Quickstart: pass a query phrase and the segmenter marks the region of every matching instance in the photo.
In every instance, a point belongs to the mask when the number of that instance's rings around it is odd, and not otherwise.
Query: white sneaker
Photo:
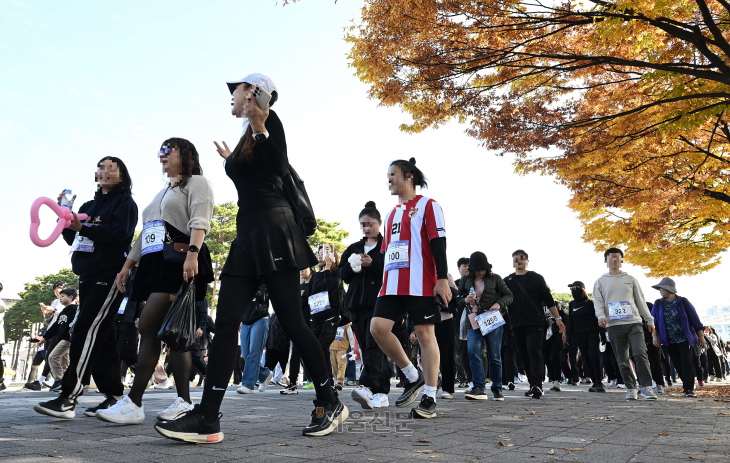
[[[642,398],[649,400],[657,400],[657,397],[652,389],[648,387],[642,387],[641,390],[641,394]]]
[[[252,394],[254,393],[254,389],[250,389],[244,386],[240,386],[236,391],[237,393],[242,394]]]
[[[183,399],[181,397],[177,397],[173,403],[165,410],[160,412],[156,416],[157,420],[164,421],[170,421],[175,420],[183,414],[188,411],[193,410],[193,404],[187,402]]]
[[[627,389],[627,393],[625,398],[628,400],[637,400],[638,398],[638,391],[635,389]]]
[[[242,386],[242,383],[233,383],[229,386],[235,388],[236,388],[236,389]]]
[[[139,407],[130,400],[127,395],[125,396],[111,407],[107,409],[96,411],[96,417],[102,421],[121,424],[140,424],[144,422],[145,416],[143,406]]]
[[[715,379],[714,375],[710,375],[708,381],[708,382],[712,382],[716,380]]]
[[[656,394],[664,394],[664,390],[662,385],[657,385],[656,388]]]
[[[454,396],[450,393],[446,392],[442,392],[440,396],[441,399],[452,399],[453,397]]]
[[[351,395],[352,399],[356,402],[360,404],[364,409],[374,409],[374,396],[371,390],[363,385],[352,390]],[[386,398],[387,401],[387,395]]]
[[[616,387],[617,383],[617,381],[615,380],[611,380],[608,385],[609,389],[610,388]]]
[[[616,388],[620,389],[625,387],[624,384],[618,384],[617,383]]]
[[[49,380],[47,379],[42,382],[42,385],[44,385],[49,388],[53,386],[53,382],[49,382]]]
[[[274,374],[275,373],[271,372],[270,373],[266,379],[259,386],[258,390],[259,392],[263,392],[267,389],[273,378]]]
[[[170,378],[167,379],[161,383],[156,384],[153,389],[168,389],[172,388],[174,384]]]
[[[387,394],[381,393],[377,393],[373,395],[373,407],[376,408],[385,408],[389,407],[389,399]]]

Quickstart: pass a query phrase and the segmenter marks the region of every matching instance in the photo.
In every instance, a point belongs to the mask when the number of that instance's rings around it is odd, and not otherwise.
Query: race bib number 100
[[[621,319],[628,319],[633,318],[633,313],[630,302],[626,301],[621,301],[617,302],[613,302],[609,303],[609,315],[610,319],[614,320]]]
[[[141,238],[142,240],[142,255],[160,251],[163,249],[163,243],[165,232],[164,222],[160,220],[150,221],[144,224]]]
[[[385,260],[385,265],[384,270],[387,271],[396,269],[407,268],[409,267],[409,259],[408,250],[409,240],[403,240],[401,241],[395,241],[390,243],[387,249]]]
[[[505,325],[505,322],[498,308],[481,314],[475,317],[475,320],[478,322],[482,335],[486,336],[489,333],[499,327]]]

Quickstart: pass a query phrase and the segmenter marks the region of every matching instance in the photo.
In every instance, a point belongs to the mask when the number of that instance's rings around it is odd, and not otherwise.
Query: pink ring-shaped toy
[[[61,234],[64,228],[68,228],[73,221],[73,213],[66,207],[60,206],[50,198],[46,197],[40,197],[33,202],[30,213],[31,217],[30,234],[30,238],[33,243],[40,247],[46,247],[52,244]],[[39,211],[40,207],[45,204],[53,210],[59,219],[55,228],[51,234],[47,239],[41,239],[38,235],[38,231],[40,224]],[[84,220],[88,218],[87,214],[77,214],[78,220]]]

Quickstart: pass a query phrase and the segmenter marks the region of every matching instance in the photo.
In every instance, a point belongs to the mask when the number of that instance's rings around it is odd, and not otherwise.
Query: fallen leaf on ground
[[[664,435],[665,436],[669,434],[665,432],[661,432],[663,433],[660,433],[660,435]]]
[[[431,443],[430,441],[418,439],[419,440],[415,440],[415,442],[422,443]]]
[[[500,441],[500,442],[497,443],[498,446],[505,446],[505,445],[504,443]]]
[[[716,438],[710,437],[709,440],[719,440]]]
[[[348,443],[349,446],[357,446],[360,444],[354,443]]]
[[[549,455],[554,455],[555,453],[554,449],[550,449],[548,452]]]
[[[718,412],[718,415],[730,415],[730,413],[726,412]]]
[[[280,443],[277,445],[282,446],[289,446],[289,444],[284,443]]]
[[[534,415],[537,413],[535,411],[531,411],[530,414],[530,415]]]
[[[507,444],[507,446],[514,446],[514,444]]]
[[[55,430],[62,429],[59,427],[51,427],[48,429]]]
[[[572,451],[582,451],[586,449],[582,448],[568,448],[565,450]]]
[[[414,450],[415,453],[432,453],[435,451],[433,450]]]

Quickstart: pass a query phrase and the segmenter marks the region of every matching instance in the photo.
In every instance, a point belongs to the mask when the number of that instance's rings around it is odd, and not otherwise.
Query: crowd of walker
[[[140,426],[145,420],[143,397],[148,388],[176,388],[178,398],[156,416],[155,430],[167,438],[196,443],[222,442],[220,407],[226,392],[232,386],[243,395],[278,387],[282,396],[298,394],[299,388],[316,390],[311,422],[302,429],[305,436],[326,436],[349,417],[341,391],[347,386],[352,401],[365,409],[390,408],[390,388],[397,377],[395,407],[410,408],[413,418],[436,418],[438,400],[453,400],[458,386],[467,400],[504,400],[520,381],[529,385],[524,395],[539,400],[548,388],[557,394],[565,384],[588,386],[588,392],[603,393],[609,388],[626,388],[626,399],[654,400],[675,382],[687,397],[695,397],[695,386],[726,378],[730,348],[711,327],[704,326],[688,298],[682,297],[669,277],[651,287],[659,291],[653,304],[648,303],[636,279],[621,270],[624,254],[619,248],[606,249],[603,257],[608,271],[593,283],[591,299],[581,280],[568,284],[573,299],[568,305],[555,301],[543,276],[528,269],[530,255],[522,248],[510,254],[514,272],[504,278],[494,273],[486,255],[478,251],[458,260],[458,280],[448,273],[444,211],[434,199],[419,194],[428,185],[414,158],[394,161],[388,166],[388,187],[398,203],[383,216],[370,200],[358,216],[363,237],[340,254],[327,243],[312,251],[282,180],[290,172],[284,128],[273,107],[279,92],[269,77],[256,73],[227,84],[232,94],[232,114],[244,120],[242,136],[234,149],[214,143],[238,192],[237,232],[221,274],[215,321],[210,317],[205,288],[215,279],[205,237],[210,231],[214,202],[213,187],[203,175],[196,146],[181,137],[164,140],[157,156],[169,181],[139,214],[132,192],[132,178],[121,158],[106,156],[96,166],[97,193],[77,210],[88,215],[86,221],[75,220],[62,236],[72,249],[72,270],[79,277],[78,290],[61,281],[53,285],[57,300],[41,308],[46,321],[25,389],[58,391],[58,398],[34,405],[35,412],[58,418],[75,419],[77,399],[87,390],[92,379],[105,400],[82,413],[106,422]],[[179,289],[191,279],[195,288],[196,344],[185,352],[168,348],[156,337]],[[201,402],[194,404],[189,392],[195,377],[204,387]],[[263,110],[255,101],[261,88],[271,97]],[[143,231],[132,240],[139,222]],[[292,400],[272,394],[270,400]],[[180,254],[166,252],[168,243]]]

